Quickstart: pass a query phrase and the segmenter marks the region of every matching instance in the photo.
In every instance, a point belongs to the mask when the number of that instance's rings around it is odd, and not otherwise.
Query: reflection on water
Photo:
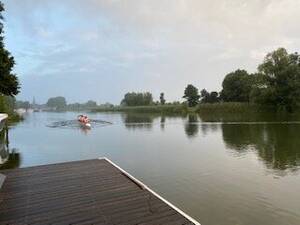
[[[14,149],[10,150],[9,147],[8,134],[8,130],[5,126],[1,125],[2,129],[0,132],[0,169],[9,169],[16,168],[20,166],[20,154]]]
[[[219,130],[220,128],[220,124],[216,124],[212,123],[208,124],[204,123],[201,123],[201,128],[202,134],[204,137],[209,134],[212,133],[213,133]]]
[[[80,130],[84,135],[88,135],[88,134],[91,130],[91,128],[89,127],[84,126],[80,126]]]
[[[122,114],[122,116],[123,122],[126,128],[134,130],[136,129],[140,129],[151,130],[152,128],[154,119],[158,117],[156,115],[146,114],[142,114],[130,113],[128,114]]]
[[[166,116],[164,115],[162,115],[160,121],[160,127],[162,131],[165,129]]]
[[[201,130],[201,137],[205,137],[205,136],[215,132],[222,132],[222,136],[227,148],[235,151],[240,154],[256,151],[255,152],[268,168],[279,170],[284,170],[288,169],[292,171],[300,169],[300,140],[299,136],[300,130],[300,124],[296,123],[283,124],[277,123],[272,124],[282,117],[274,115],[268,118],[273,122],[270,122],[259,120],[257,124],[252,120],[257,119],[266,119],[266,115],[255,116],[255,118],[249,119],[250,115],[248,118],[251,123],[226,123],[202,122],[211,120],[212,116],[206,117],[196,114],[189,114],[184,117],[174,117],[184,119],[184,130],[187,137],[191,139],[199,138],[200,128]],[[168,122],[166,122],[167,116],[163,116],[156,114],[147,114],[130,113],[126,114],[122,114],[122,119],[126,128],[134,130],[137,129],[152,130],[156,120],[159,121],[161,130],[165,131],[166,126],[168,126]],[[226,116],[226,120],[222,116],[214,119],[218,121],[235,121]]]
[[[299,171],[300,165],[300,123],[295,123],[296,116],[287,117],[275,115],[248,115],[245,120],[239,121],[241,115],[205,115],[201,114],[162,116],[158,114],[118,113],[92,113],[88,115],[91,119],[113,122],[108,126],[98,126],[88,130],[84,130],[79,127],[72,129],[51,128],[47,126],[58,121],[73,120],[78,114],[69,112],[65,113],[35,113],[29,115],[25,120],[9,130],[10,146],[18,149],[22,156],[22,161],[18,155],[10,160],[16,166],[26,167],[36,165],[95,158],[104,156],[111,159],[183,210],[203,224],[210,225],[251,225],[255,224],[272,225],[300,225],[300,175]],[[279,123],[282,121],[290,121],[290,123]]]
[[[186,132],[187,137],[192,138],[193,138],[197,137],[197,135],[199,131],[199,123],[198,125],[199,119],[197,114],[189,114],[191,115],[187,115],[187,121],[186,121],[184,129],[185,129],[185,134]]]
[[[201,112],[199,115],[201,119],[202,122],[274,122],[291,121],[295,121],[299,122],[300,120],[300,114],[291,114],[282,112],[280,113],[265,113],[267,112],[261,113],[251,113],[245,112],[241,113],[227,112]]]
[[[156,124],[160,124],[160,127],[163,132],[164,129],[168,119],[172,120],[173,119],[185,119],[186,117],[185,115],[175,114],[167,115],[163,115],[155,113],[156,114],[144,113],[123,113],[119,115],[121,115],[122,121],[126,128],[130,130],[136,130],[134,129],[142,130],[146,130],[151,131],[154,125]]]
[[[203,134],[207,134],[208,130],[212,131],[218,128],[216,127],[221,125],[222,136],[227,148],[231,149],[240,154],[254,151],[269,169],[284,170],[288,170],[292,171],[299,170],[300,166],[300,140],[299,136],[300,130],[299,115],[292,115],[283,113],[277,114],[272,113],[244,114],[228,114],[225,113],[217,116],[212,114],[199,114],[202,121],[223,121],[227,122],[222,124],[206,123],[201,125]],[[229,122],[236,122],[237,119],[241,119],[241,123],[226,123]],[[251,123],[244,123],[247,121],[251,121]]]
[[[0,170],[5,169],[12,169],[20,167],[21,162],[21,158],[20,154],[17,149],[13,149],[9,151],[8,152],[8,157],[7,157],[5,162],[2,164],[0,164]]]
[[[299,136],[300,130],[300,124],[281,125],[277,124],[254,125],[256,124],[249,125],[245,124],[239,125],[230,125],[222,124],[222,132],[224,141],[227,147],[241,153],[250,150],[255,150],[257,154],[263,161],[268,168],[283,170],[289,169],[294,170],[299,169],[300,163],[300,140]]]

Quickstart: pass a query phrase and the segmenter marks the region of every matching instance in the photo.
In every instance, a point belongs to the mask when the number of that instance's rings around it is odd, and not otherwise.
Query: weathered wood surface
[[[194,224],[182,215],[147,190],[143,189],[127,177],[118,169],[104,159],[96,160],[89,160],[56,164],[26,168],[2,171],[0,172],[7,176],[6,180],[0,192],[0,224],[27,225],[44,224],[42,225],[55,224],[89,225],[94,224],[119,225],[134,225],[138,224],[142,225],[173,225]]]

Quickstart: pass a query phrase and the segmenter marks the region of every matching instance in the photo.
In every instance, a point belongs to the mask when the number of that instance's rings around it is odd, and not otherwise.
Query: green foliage
[[[81,104],[82,103],[76,103],[68,104],[66,109],[72,111],[77,111],[88,110],[93,109],[97,107],[97,103],[94,101],[90,100],[85,103]]]
[[[186,112],[191,109],[187,109],[187,107],[181,104],[173,105],[175,104],[167,104],[163,105],[159,105],[143,106],[122,106],[106,108],[99,107],[92,110],[94,112],[125,112],[144,113],[150,113],[169,114],[181,114],[186,113]]]
[[[166,101],[164,97],[164,93],[161,93],[160,96],[160,104],[163,105],[167,102]]]
[[[219,103],[206,103],[200,104],[197,108],[197,112],[200,113],[208,113],[212,115],[216,113],[221,113],[219,114],[226,113],[239,113],[252,112],[254,113],[259,112],[274,111],[274,108],[270,106],[265,106],[258,104],[251,103],[231,102],[221,102]]]
[[[187,100],[188,104],[189,107],[193,107],[197,105],[199,102],[200,94],[199,96],[198,90],[197,88],[190,84],[185,88],[183,99],[184,97]]]
[[[13,68],[15,64],[14,58],[13,57],[10,53],[10,52],[5,49],[4,42],[3,43],[4,38],[3,33],[4,33],[3,28],[3,18],[2,14],[4,10],[4,6],[0,1],[0,94],[10,96],[14,96],[18,94],[19,92],[19,88],[20,88],[18,79],[16,75],[12,73]]]
[[[16,113],[15,114],[14,110],[16,107],[16,102],[15,97],[9,96],[0,96],[0,113],[7,113],[9,115],[8,120],[9,124],[12,123],[17,122],[23,119],[22,118],[22,117]]]
[[[219,93],[214,91],[210,93],[205,89],[203,89],[200,93],[201,99],[201,103],[215,103],[219,102],[220,98],[219,97]]]
[[[63,110],[65,109],[67,105],[66,101],[64,97],[59,96],[57,97],[49,98],[46,104],[48,107],[55,108],[57,110]]]
[[[226,102],[251,102],[264,105],[269,105],[277,107],[277,109],[282,109],[290,112],[299,107],[300,99],[300,57],[297,53],[289,54],[284,48],[280,48],[267,54],[262,64],[258,65],[258,73],[250,75],[244,70],[237,70],[227,75],[226,76],[223,82],[223,89],[221,93],[221,98]]]
[[[211,91],[208,101],[210,103],[215,103],[219,101],[219,93],[215,91],[213,91],[212,93]]]
[[[73,104],[68,104],[67,106],[67,110],[74,111],[78,111],[83,110],[83,105],[79,103],[71,103]]]
[[[14,109],[16,104],[16,101],[14,97],[8,96],[0,96],[0,113],[3,112],[8,114],[11,115],[14,113]]]
[[[270,53],[265,57],[264,61],[258,68],[259,73],[256,76],[257,82],[256,86],[251,94],[253,101],[259,103],[275,105],[280,109],[284,109],[288,111],[292,111],[294,109],[299,105],[300,99],[300,57],[297,53],[289,54],[284,48],[280,48]]]
[[[273,115],[278,115],[275,107],[265,105],[249,103],[233,102],[223,102],[219,103],[209,104],[211,103],[200,104],[197,109],[197,113],[200,115],[201,121],[208,122],[235,122],[270,121],[278,121]],[[280,121],[285,121],[284,119]]]
[[[202,89],[200,93],[201,101],[203,103],[207,102],[207,100],[209,97],[209,93],[206,89]]]
[[[19,109],[19,108],[28,109],[30,108],[30,102],[28,101],[22,101],[18,100],[17,102],[16,100],[16,108]]]
[[[235,71],[226,75],[223,81],[222,85],[223,89],[221,93],[221,98],[226,102],[249,102],[250,100],[250,95],[254,81],[254,76],[248,74],[247,71],[239,69]]]
[[[138,93],[133,92],[125,94],[124,98],[121,102],[121,105],[128,106],[144,106],[151,105],[153,102],[153,98],[151,93],[147,92],[143,93]]]
[[[92,108],[97,107],[97,102],[90,100],[88,101],[83,105],[87,108]]]

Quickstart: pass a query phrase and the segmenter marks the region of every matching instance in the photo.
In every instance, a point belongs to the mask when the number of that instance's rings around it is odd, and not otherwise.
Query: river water
[[[176,116],[164,116],[144,114],[97,113],[88,115],[93,119],[111,122],[103,125],[94,124],[90,130],[79,126],[50,126],[57,122],[73,120],[78,114],[69,112],[65,113],[41,112],[26,115],[25,120],[9,129],[9,150],[11,154],[11,162],[4,167],[22,167],[102,157],[107,157],[113,161],[204,225],[300,225],[300,123],[292,119],[285,121],[267,116],[268,120],[263,117],[239,122],[237,118],[230,122],[218,119],[211,119],[211,115],[206,117],[196,115]]]

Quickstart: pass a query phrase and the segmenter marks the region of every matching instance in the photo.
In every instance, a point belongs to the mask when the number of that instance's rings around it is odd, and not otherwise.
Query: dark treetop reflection
[[[299,169],[300,163],[300,140],[299,136],[300,130],[300,124],[288,124],[284,125],[276,124],[250,124],[240,124],[231,125],[223,124],[222,127],[223,138],[228,148],[230,148],[242,153],[249,150],[255,150],[260,158],[264,161],[265,165],[269,168],[283,170],[289,169],[294,170]]]
[[[187,137],[192,138],[197,137],[199,130],[199,119],[197,114],[191,114],[187,115],[187,121],[186,121],[184,129],[185,129],[185,134],[186,132]]]
[[[125,127],[129,129],[140,129],[151,130],[153,124],[152,124],[156,116],[154,116],[150,114],[141,114],[129,113],[127,114],[122,114],[122,117]]]
[[[19,161],[21,160],[20,153],[18,153],[16,149],[12,149],[12,150],[9,149],[8,134],[6,128],[5,128],[0,131],[0,169],[10,169],[19,167],[21,162]]]

